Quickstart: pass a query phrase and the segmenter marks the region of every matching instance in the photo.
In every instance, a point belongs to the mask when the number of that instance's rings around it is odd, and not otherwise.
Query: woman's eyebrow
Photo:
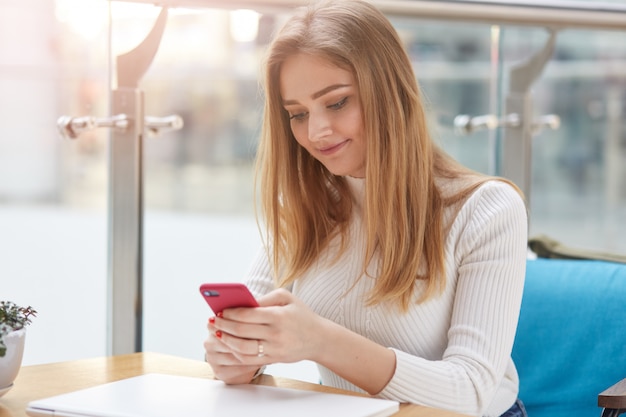
[[[330,92],[340,88],[346,87],[350,87],[350,84],[334,84],[329,86],[328,86],[312,94],[311,97],[312,99],[316,99]],[[283,102],[283,106],[294,105],[300,104],[299,103],[299,102],[295,100],[284,100]]]

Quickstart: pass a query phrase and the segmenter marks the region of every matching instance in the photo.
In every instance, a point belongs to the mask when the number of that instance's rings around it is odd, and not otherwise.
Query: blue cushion
[[[530,417],[587,417],[600,416],[601,410],[597,404],[597,394],[626,377],[626,265],[602,261],[547,259],[528,260],[524,293],[519,324],[512,355],[520,376],[520,397],[525,404]]]

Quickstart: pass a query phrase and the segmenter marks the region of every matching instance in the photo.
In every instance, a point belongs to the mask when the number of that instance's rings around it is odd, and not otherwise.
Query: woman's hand
[[[268,294],[258,300],[260,308],[237,308],[224,310],[219,316],[209,320],[210,335],[205,344],[207,362],[211,365],[217,378],[221,379],[228,383],[246,383],[250,381],[257,370],[264,365],[277,362],[288,363],[306,359],[315,360],[316,354],[320,352],[318,344],[320,339],[319,329],[320,318],[288,291],[280,289]]]
[[[211,367],[216,378],[221,380],[228,384],[242,384],[249,383],[253,378],[259,367],[255,365],[244,365],[236,358],[216,335],[216,331],[212,324],[213,318],[211,318],[208,325],[209,331],[209,337],[204,341],[205,353],[205,360]]]

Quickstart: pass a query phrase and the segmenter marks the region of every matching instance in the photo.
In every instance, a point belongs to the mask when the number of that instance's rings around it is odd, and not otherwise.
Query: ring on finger
[[[264,348],[263,344],[262,344],[261,340],[257,340],[258,345],[257,354],[258,357],[262,357],[265,355]]]

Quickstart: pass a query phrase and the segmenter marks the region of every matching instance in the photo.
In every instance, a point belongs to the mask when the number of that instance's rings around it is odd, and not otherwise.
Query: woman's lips
[[[338,143],[338,144],[323,148],[324,149],[318,149],[321,154],[326,156],[331,155],[337,152],[345,146],[349,141],[350,140],[345,140],[345,141]]]

